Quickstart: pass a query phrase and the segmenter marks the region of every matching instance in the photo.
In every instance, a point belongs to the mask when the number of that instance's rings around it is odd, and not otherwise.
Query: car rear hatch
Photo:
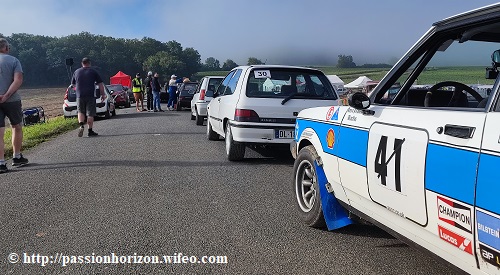
[[[337,96],[330,82],[322,72],[315,70],[304,70],[292,68],[271,68],[269,69],[256,69],[251,72],[247,82],[244,100],[239,100],[237,108],[242,109],[253,110],[258,116],[258,122],[265,123],[287,124],[293,127],[296,117],[301,110],[313,107],[338,105]],[[260,77],[264,75],[267,77]]]

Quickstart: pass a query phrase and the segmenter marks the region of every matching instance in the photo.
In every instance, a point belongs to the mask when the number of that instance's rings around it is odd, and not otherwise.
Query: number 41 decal
[[[393,150],[394,150],[386,161],[386,156],[388,137],[382,135],[380,139],[376,154],[374,167],[375,171],[378,175],[377,178],[380,178],[382,185],[386,186],[387,167],[391,160],[395,157],[395,187],[396,191],[401,192],[401,181],[400,177],[401,165],[401,150],[405,139],[394,139],[394,145]]]

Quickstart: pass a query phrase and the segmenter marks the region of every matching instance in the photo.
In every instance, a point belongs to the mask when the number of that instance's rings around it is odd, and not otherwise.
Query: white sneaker
[[[82,137],[83,136],[84,128],[85,127],[80,127],[78,133],[78,137]]]

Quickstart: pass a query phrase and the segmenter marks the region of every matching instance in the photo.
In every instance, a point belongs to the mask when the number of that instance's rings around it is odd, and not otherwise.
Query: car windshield
[[[194,94],[196,90],[197,86],[197,83],[187,83],[183,84],[183,89],[182,87],[181,93],[186,94]]]
[[[209,81],[208,86],[208,90],[207,88],[206,93],[205,95],[209,97],[213,97],[213,94],[216,89],[222,81],[224,79],[222,78],[211,78]]]
[[[320,72],[313,70],[292,69],[278,68],[261,69],[259,68],[252,71],[248,80],[246,94],[249,97],[278,98],[287,98],[291,96],[295,98],[322,99],[332,100],[337,98],[332,86],[326,76]]]

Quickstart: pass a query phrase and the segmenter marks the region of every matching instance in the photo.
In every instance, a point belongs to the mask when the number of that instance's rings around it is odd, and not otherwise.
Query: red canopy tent
[[[110,78],[110,84],[120,84],[122,85],[130,88],[131,86],[131,76],[130,76],[126,74],[121,71],[118,72],[118,73]]]

